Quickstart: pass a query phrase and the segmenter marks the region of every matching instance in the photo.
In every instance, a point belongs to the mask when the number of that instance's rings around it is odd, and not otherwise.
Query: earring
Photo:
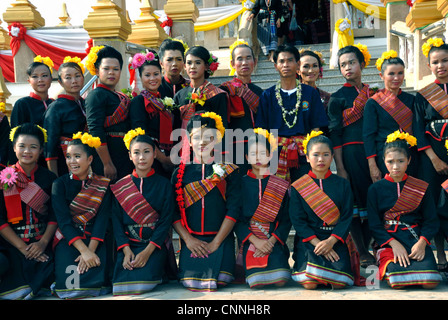
[[[92,179],[93,175],[93,172],[91,166],[89,166],[88,177],[88,179]]]

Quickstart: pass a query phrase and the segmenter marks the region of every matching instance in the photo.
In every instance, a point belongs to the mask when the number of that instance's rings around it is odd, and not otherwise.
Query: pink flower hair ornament
[[[6,190],[11,187],[16,183],[18,175],[17,174],[17,173],[13,167],[7,167],[1,171],[0,174],[0,181],[3,185],[3,189]]]
[[[149,52],[145,53],[137,53],[133,56],[131,64],[131,68],[133,69],[137,69],[141,67],[146,61],[150,62],[158,59],[157,54],[155,54],[152,52]]]

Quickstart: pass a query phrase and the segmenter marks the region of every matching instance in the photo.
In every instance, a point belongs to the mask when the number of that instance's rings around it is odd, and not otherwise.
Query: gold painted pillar
[[[115,48],[122,54],[123,60],[123,66],[120,80],[116,88],[117,91],[128,87],[127,83],[128,73],[126,51],[126,42],[132,31],[130,23],[127,21],[125,13],[118,5],[110,0],[98,0],[92,7],[93,11],[89,13],[87,18],[84,21],[83,26],[93,40],[94,46],[103,45],[109,45]]]
[[[443,17],[446,17],[448,13],[448,0],[437,0],[437,8],[441,13]]]
[[[140,8],[141,13],[139,18],[134,20],[135,24],[132,27],[132,33],[129,37],[128,41],[134,43],[153,48],[157,50],[160,45],[168,36],[160,25],[160,21],[158,20],[152,15],[154,11],[149,0],[142,0],[142,5]]]
[[[3,19],[9,25],[16,22],[22,24],[27,30],[39,28],[45,26],[45,21],[37,10],[36,7],[27,0],[17,0],[11,4],[11,6],[7,8],[3,15]],[[14,57],[15,75],[15,82],[27,82],[27,77],[26,70],[29,64],[33,62],[35,55],[22,39],[20,46],[20,48]]]
[[[192,0],[169,0],[164,7],[165,14],[173,20],[172,33],[172,38],[178,37],[183,39],[188,45],[190,47],[194,46],[195,40],[194,24],[199,16],[199,11],[195,4]]]
[[[8,31],[4,30],[1,26],[0,29],[0,50],[10,50],[10,42],[11,38],[8,33]],[[0,22],[0,26],[2,22],[2,20],[1,19]]]
[[[5,114],[10,117],[12,106],[10,103],[7,103],[7,99],[11,96],[11,94],[8,89],[5,82],[5,79],[4,79],[1,67],[0,68],[0,102],[4,102],[5,104],[6,110]]]

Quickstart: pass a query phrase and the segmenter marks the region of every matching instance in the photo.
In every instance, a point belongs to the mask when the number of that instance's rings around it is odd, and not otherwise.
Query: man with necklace
[[[270,131],[278,130],[279,157],[278,168],[276,175],[293,182],[309,171],[310,168],[303,151],[302,142],[308,133],[328,125],[328,119],[322,102],[316,89],[305,84],[301,84],[296,78],[296,73],[300,66],[300,55],[296,47],[290,46],[280,46],[274,53],[273,57],[275,70],[279,73],[280,79],[277,84],[265,90],[261,96],[255,123],[255,127],[260,127]]]

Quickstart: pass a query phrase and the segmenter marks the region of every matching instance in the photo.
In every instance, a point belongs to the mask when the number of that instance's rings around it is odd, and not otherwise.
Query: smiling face
[[[184,60],[182,54],[179,50],[166,50],[164,53],[163,59],[160,63],[165,73],[168,77],[168,78],[177,77],[179,76],[184,68]]]
[[[60,80],[59,82],[64,89],[67,95],[78,95],[83,87],[84,83],[84,78],[80,71],[78,69],[71,67],[66,67],[59,71],[60,73]]]
[[[40,144],[39,140],[34,136],[30,135],[20,134],[17,138],[13,147],[13,149],[20,165],[23,166],[30,166],[37,163],[40,155],[43,151],[43,149]]]
[[[401,86],[402,85],[404,80],[405,74],[404,66],[400,64],[390,64],[392,65],[387,65],[383,73],[379,73],[384,83],[385,88],[389,90],[398,90]]]
[[[150,65],[146,65],[143,70],[142,72],[141,79],[143,87],[147,90],[151,92],[156,93],[158,90],[160,86],[162,81],[162,76],[161,71],[158,66]]]
[[[207,162],[209,158],[213,156],[213,153],[216,142],[215,135],[216,130],[200,127],[202,128],[195,128],[191,130],[190,137],[190,145],[192,148],[194,156],[198,161],[203,162]]]
[[[133,163],[136,170],[137,174],[141,174],[146,175],[152,168],[153,163],[155,158],[156,158],[153,146],[145,142],[133,142],[131,146],[129,153],[130,159]]]
[[[302,81],[306,82],[307,83],[313,83],[317,81],[319,77],[320,73],[320,69],[318,60],[315,57],[307,55],[300,58],[300,65],[299,74],[301,75]]]
[[[35,68],[34,69],[31,74],[28,78],[28,81],[35,93],[39,94],[47,94],[49,89],[51,85],[52,78],[48,67],[44,65],[40,65]]]
[[[429,60],[429,66],[431,70],[431,71],[439,81],[443,83],[447,83],[448,81],[448,51],[444,50],[435,50],[430,53]]]
[[[333,159],[333,155],[330,148],[326,143],[322,143],[318,142],[311,145],[308,151],[306,156],[307,160],[310,164],[313,173],[317,175],[325,175],[328,171],[330,167],[331,163]]]
[[[84,178],[88,176],[89,168],[93,160],[93,156],[88,156],[83,146],[79,145],[69,145],[67,149],[66,156],[66,163],[68,168],[70,172],[80,178]]]
[[[114,58],[103,58],[97,70],[97,75],[99,79],[100,83],[106,86],[112,90],[114,90],[120,79],[121,72],[121,68],[118,59]]]

